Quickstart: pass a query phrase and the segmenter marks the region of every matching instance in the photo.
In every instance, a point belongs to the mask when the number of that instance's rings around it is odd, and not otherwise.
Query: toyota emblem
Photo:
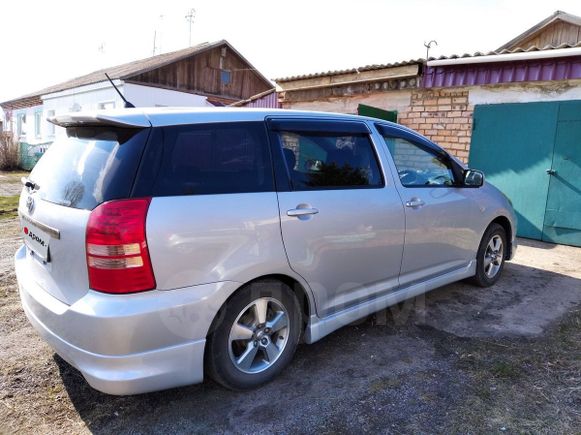
[[[32,215],[34,211],[35,207],[35,203],[33,197],[29,195],[26,201],[26,206],[30,215]]]

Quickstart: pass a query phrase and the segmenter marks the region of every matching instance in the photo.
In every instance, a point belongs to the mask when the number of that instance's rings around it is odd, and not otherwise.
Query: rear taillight
[[[95,208],[90,214],[86,234],[86,250],[90,289],[110,293],[129,293],[154,289],[156,285],[147,245],[145,227],[147,213],[151,198],[139,198],[141,199],[117,200],[104,203]]]

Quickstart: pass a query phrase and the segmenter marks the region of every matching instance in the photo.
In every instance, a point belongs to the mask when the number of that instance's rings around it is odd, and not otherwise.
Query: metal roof
[[[241,100],[233,103],[228,106],[233,107],[245,107],[249,108],[253,107],[258,108],[280,108],[278,101],[278,95],[275,88],[273,88],[255,95],[247,99]]]
[[[394,67],[418,64],[425,65],[426,59],[418,59],[394,63],[370,65],[356,68],[298,75],[282,78],[273,79],[276,83],[281,83],[298,80],[345,74],[367,71],[377,70]],[[574,44],[563,44],[556,46],[549,45],[542,47],[538,47],[534,46],[529,48],[518,47],[513,49],[505,49],[493,51],[458,54],[453,54],[448,56],[430,57],[428,61],[465,58],[475,58],[485,56],[509,54],[551,50],[569,48],[576,48],[581,47],[581,42]]]
[[[42,95],[45,95],[69,89],[92,84],[106,81],[104,73],[108,73],[111,79],[128,79],[137,75],[150,71],[204,52],[211,49],[225,45],[244,60],[248,65],[252,66],[227,40],[221,40],[210,43],[206,42],[184,49],[162,54],[116,66],[102,69],[40,90],[2,103],[2,105],[10,105],[24,99],[38,98]],[[267,83],[272,86],[271,82],[257,70],[253,68],[256,73]]]
[[[487,52],[478,52],[471,54],[467,53],[459,55],[455,54],[447,56],[434,57],[430,57],[427,61],[442,60],[452,59],[469,58],[473,58],[485,56],[499,55],[531,52],[546,51],[559,49],[576,48],[581,47],[581,42],[575,44],[561,44],[557,46],[549,45],[542,47],[538,47],[534,46],[529,48],[525,48],[519,47],[510,50],[508,49],[499,50]]]
[[[425,59],[417,59],[413,60],[384,64],[376,64],[360,67],[348,69],[306,74],[273,79],[275,82],[279,83],[297,80],[331,76],[377,70],[401,66],[404,66],[423,63]]]

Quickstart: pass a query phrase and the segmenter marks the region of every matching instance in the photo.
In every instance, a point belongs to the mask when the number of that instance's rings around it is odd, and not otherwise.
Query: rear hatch
[[[67,136],[56,140],[49,148],[32,171],[21,194],[19,209],[23,238],[27,247],[26,261],[30,275],[45,291],[66,304],[72,304],[88,293],[89,287],[85,242],[86,228],[91,211],[105,201],[130,197],[141,157],[150,132],[150,128],[132,128],[107,125],[89,126],[80,126],[70,123],[67,129]]]

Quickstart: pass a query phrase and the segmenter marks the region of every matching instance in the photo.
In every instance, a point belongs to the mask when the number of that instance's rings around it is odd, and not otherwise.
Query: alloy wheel
[[[484,256],[484,271],[487,277],[491,279],[495,277],[498,273],[502,265],[503,260],[504,256],[502,239],[500,235],[494,235],[490,240],[486,248]]]
[[[248,304],[238,315],[230,330],[228,342],[230,358],[235,367],[242,372],[253,374],[262,372],[272,366],[278,359],[283,352],[288,342],[289,336],[289,315],[282,303],[272,297],[261,297]]]

